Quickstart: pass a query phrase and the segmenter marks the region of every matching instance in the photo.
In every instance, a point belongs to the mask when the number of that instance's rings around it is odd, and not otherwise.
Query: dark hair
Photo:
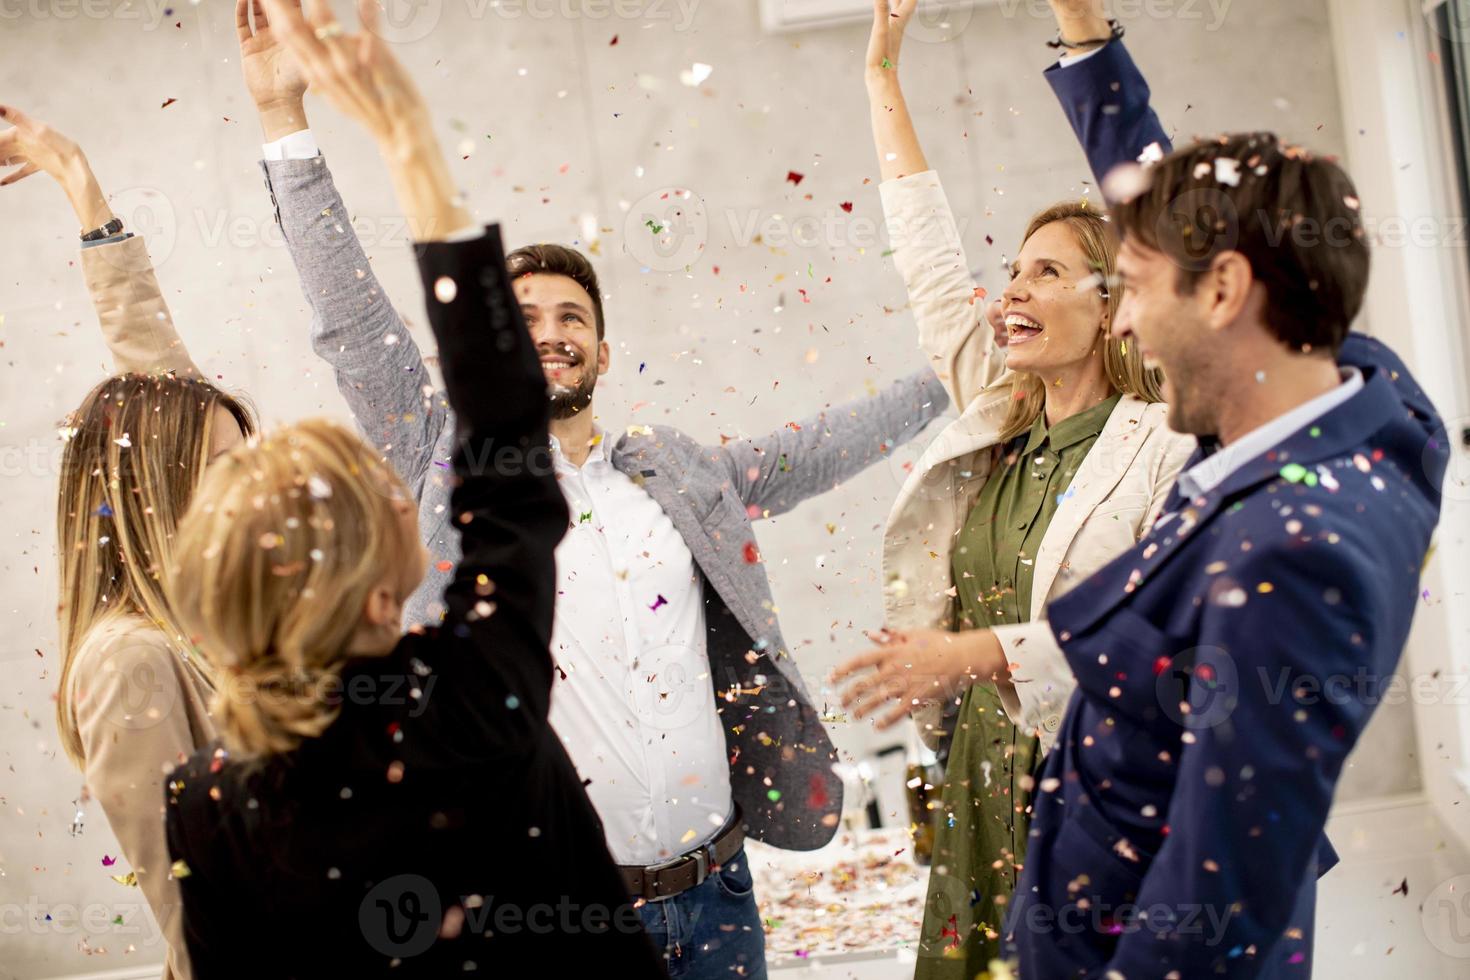
[[[1300,147],[1285,145],[1272,133],[1231,134],[1178,150],[1149,169],[1150,185],[1135,197],[1113,206],[1113,217],[1120,235],[1168,255],[1180,268],[1176,286],[1181,293],[1195,287],[1218,255],[1232,251],[1244,255],[1267,294],[1266,323],[1279,339],[1298,350],[1337,353],[1363,303],[1370,262],[1356,191],[1349,176],[1331,159],[1316,157]]]
[[[507,258],[507,268],[512,279],[525,275],[539,273],[566,276],[582,287],[591,296],[598,340],[604,339],[605,329],[602,299],[596,273],[590,261],[581,253],[571,248],[555,244],[535,244],[514,250]]]

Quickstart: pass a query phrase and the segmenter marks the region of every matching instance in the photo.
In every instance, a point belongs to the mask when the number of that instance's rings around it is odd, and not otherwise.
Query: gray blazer
[[[842,804],[842,785],[831,770],[836,754],[779,629],[767,574],[759,557],[749,513],[777,515],[849,478],[913,437],[948,407],[949,398],[929,368],[892,384],[886,392],[833,408],[759,439],[706,447],[673,427],[636,427],[618,439],[612,454],[613,464],[636,481],[660,504],[684,538],[704,579],[710,672],[729,751],[733,795],[743,812],[749,835],[779,848],[814,850],[834,837]],[[337,383],[366,438],[382,449],[417,497],[422,536],[431,554],[430,573],[407,607],[408,623],[438,623],[442,591],[461,552],[448,508],[455,423],[442,392],[435,388],[418,348],[375,278],[323,158],[263,163],[279,222],[313,314],[313,349],[334,367]]]

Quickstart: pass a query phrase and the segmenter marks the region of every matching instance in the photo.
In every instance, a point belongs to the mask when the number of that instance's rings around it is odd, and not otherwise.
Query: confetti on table
[[[175,103],[178,99],[170,97],[162,103],[161,108],[166,108],[170,106]]]
[[[804,174],[793,171],[789,171],[785,179],[795,185],[799,186],[804,179]]]

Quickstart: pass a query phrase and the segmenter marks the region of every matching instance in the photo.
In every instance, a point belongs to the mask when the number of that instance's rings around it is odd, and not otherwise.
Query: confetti
[[[161,108],[166,108],[177,102],[176,98],[171,97],[162,103]]]
[[[806,176],[801,173],[793,171],[789,171],[785,179],[795,185],[799,186]]]

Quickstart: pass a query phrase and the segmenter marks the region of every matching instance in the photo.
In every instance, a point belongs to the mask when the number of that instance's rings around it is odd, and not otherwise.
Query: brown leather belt
[[[669,898],[695,887],[703,882],[739,851],[744,841],[743,824],[738,806],[733,818],[709,843],[696,850],[663,863],[651,866],[619,866],[627,888],[632,897],[652,901]]]

